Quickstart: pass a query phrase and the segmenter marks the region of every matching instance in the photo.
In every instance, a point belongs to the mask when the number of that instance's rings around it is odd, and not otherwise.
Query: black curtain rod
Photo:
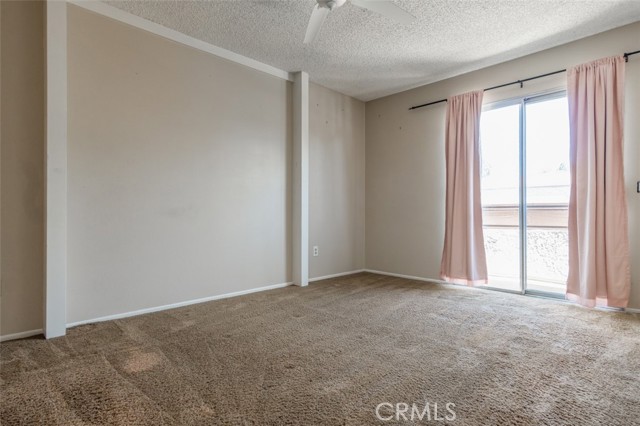
[[[519,84],[522,89],[524,83],[533,80],[557,74],[561,73],[566,72],[566,69],[556,71],[547,73],[511,82],[487,88],[484,89],[484,91],[488,91],[516,84]],[[415,106],[410,107],[409,110],[412,110],[445,102],[447,102],[447,99],[442,99],[440,100],[431,102]],[[625,62],[628,62],[629,56],[635,55],[640,53],[640,49],[632,52],[624,53],[623,56],[625,58]]]

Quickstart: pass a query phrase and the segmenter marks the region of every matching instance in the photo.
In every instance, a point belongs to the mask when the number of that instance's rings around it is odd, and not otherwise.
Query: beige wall
[[[68,319],[69,323],[290,281],[291,90],[290,83],[166,40],[69,5],[69,236]],[[2,2],[2,48],[2,335],[42,328],[44,201],[44,57],[42,4]],[[312,84],[310,203],[313,207],[310,220],[311,245],[321,245],[321,256],[311,260],[311,277],[361,269],[364,265],[364,103]]]
[[[42,328],[44,267],[44,69],[44,7],[42,2],[11,2],[1,1],[0,6],[1,105],[0,110],[1,205],[0,220],[1,237],[0,250],[1,255],[0,270],[0,335],[8,335]]]
[[[502,64],[366,103],[366,265],[371,269],[428,278],[438,278],[444,228],[445,176],[444,149],[444,123],[446,103],[411,111],[407,110],[410,106],[563,68],[595,59],[639,49],[640,22]],[[634,56],[627,65],[625,143],[625,170],[629,209],[632,275],[632,300],[630,306],[640,309],[640,195],[636,193],[636,181],[640,179],[640,67],[640,58]],[[506,88],[485,93],[485,103],[564,86],[564,76],[560,75],[526,84],[524,89]]]
[[[76,7],[69,5],[68,40],[69,113],[68,170],[68,323],[291,281],[290,280],[291,87],[289,82],[178,44]]]
[[[365,103],[315,84],[310,84],[310,129],[309,226],[309,270],[310,278],[320,277],[364,268],[364,148]],[[313,257],[313,246],[319,246],[319,256]]]

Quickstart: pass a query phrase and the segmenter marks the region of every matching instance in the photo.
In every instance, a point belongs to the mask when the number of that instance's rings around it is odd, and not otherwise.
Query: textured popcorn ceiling
[[[209,1],[106,1],[111,5],[191,36],[287,71],[307,71],[314,82],[343,93],[366,101],[522,56],[640,20],[640,0],[395,0],[418,19],[409,25],[402,25],[348,3],[330,13],[316,41],[309,46],[302,43],[315,0],[279,0],[263,1],[241,0]]]

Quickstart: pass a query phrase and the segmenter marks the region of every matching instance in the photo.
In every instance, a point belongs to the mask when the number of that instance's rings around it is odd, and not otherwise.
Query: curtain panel
[[[602,59],[570,68],[567,72],[567,86],[570,120],[570,142],[571,188],[569,210],[569,272],[567,284],[567,298],[589,307],[599,305],[615,307],[626,307],[629,299],[630,283],[629,248],[627,214],[623,167],[623,119],[625,64],[623,56]]]
[[[443,280],[466,285],[486,284],[488,280],[486,257],[484,243],[480,190],[480,143],[479,136],[483,91],[479,90],[448,98],[446,118],[446,205],[445,236],[440,275]]]

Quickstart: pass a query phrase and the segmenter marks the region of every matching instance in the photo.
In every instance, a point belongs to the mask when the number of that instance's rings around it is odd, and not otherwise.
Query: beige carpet
[[[431,422],[413,417],[416,424],[497,425],[640,425],[640,318],[636,315],[594,311],[552,301],[493,292],[437,285],[370,274],[360,274],[311,284],[307,289],[291,287],[126,319],[70,329],[67,337],[50,340],[30,339],[0,344],[1,379],[0,422],[3,426],[17,424],[77,425],[98,424],[154,425],[229,424],[294,424],[313,425],[412,424],[409,420],[379,422],[374,414],[377,404],[415,403],[420,411],[429,403]],[[454,403],[455,421],[434,421],[433,405],[438,404],[438,416],[452,415],[444,409],[446,403]],[[386,418],[394,413],[387,405],[379,411]]]

